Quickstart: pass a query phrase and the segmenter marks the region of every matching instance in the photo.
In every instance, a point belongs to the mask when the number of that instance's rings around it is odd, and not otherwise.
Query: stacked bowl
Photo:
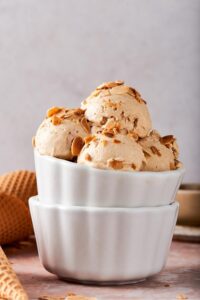
[[[166,260],[178,214],[178,205],[175,201],[175,197],[183,176],[184,171],[178,160],[178,146],[175,138],[171,135],[161,137],[159,133],[153,129],[146,102],[134,88],[124,85],[123,81],[103,83],[93,91],[90,96],[81,103],[81,108],[73,109],[62,107],[54,107],[48,110],[46,117],[40,126],[33,141],[38,189],[38,196],[30,199],[30,208],[40,259],[45,268],[61,278],[89,283],[108,284],[121,284],[142,280],[161,271]]]
[[[65,279],[86,282],[92,282],[101,284],[133,282],[144,279],[161,271],[165,264],[178,214],[178,205],[175,201],[175,196],[184,172],[182,168],[173,171],[155,172],[130,172],[103,170],[91,168],[53,157],[40,155],[35,149],[35,160],[38,188],[38,196],[30,199],[30,208],[41,262],[47,270]]]

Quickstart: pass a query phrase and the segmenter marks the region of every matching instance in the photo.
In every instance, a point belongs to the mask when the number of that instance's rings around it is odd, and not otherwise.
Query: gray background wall
[[[200,133],[200,19],[200,0],[194,0],[137,0],[83,0],[0,0],[0,173],[16,169],[33,168],[33,162],[31,140],[48,107],[55,105],[78,106],[81,100],[87,96],[94,87],[104,81],[116,79],[124,79],[127,83],[136,87],[148,102],[154,123],[154,127],[164,134],[173,133],[177,136],[181,151],[181,158],[185,165],[187,170],[185,181],[200,181]]]

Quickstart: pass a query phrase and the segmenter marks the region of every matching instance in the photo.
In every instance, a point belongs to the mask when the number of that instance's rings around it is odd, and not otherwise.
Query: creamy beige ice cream
[[[86,144],[82,149],[78,158],[78,163],[83,164],[102,169],[108,169],[128,171],[136,171],[140,170],[146,162],[144,154],[141,147],[135,140],[132,136],[119,134],[114,135],[110,132],[104,131],[100,134],[87,137],[85,140]]]
[[[81,107],[85,110],[85,116],[89,121],[93,122],[94,126],[92,130],[92,133],[99,132],[103,129],[113,127],[118,128],[118,131],[123,134],[129,132],[135,133],[140,137],[145,137],[150,131],[152,127],[150,115],[145,101],[142,99],[140,94],[134,89],[125,85],[124,85],[123,81],[117,81],[115,82],[108,82],[101,85],[86,99],[82,103]]]
[[[68,109],[61,107],[54,107],[48,110],[46,119],[42,123],[37,131],[34,141],[34,146],[41,155],[47,155],[68,160],[76,161],[76,157],[78,163],[88,165],[96,168],[129,171],[161,171],[174,170],[182,166],[178,160],[179,152],[178,146],[173,135],[162,137],[157,131],[153,130],[150,115],[146,103],[135,89],[125,85],[123,81],[117,81],[104,83],[96,88],[96,90],[86,99],[81,104],[81,108],[73,109]]]
[[[47,155],[68,160],[71,160],[78,155],[80,151],[84,144],[83,138],[90,134],[90,127],[84,115],[84,111],[79,108],[77,109],[69,109],[57,107],[53,107],[47,111],[47,117],[42,123],[38,129],[36,135],[34,139],[34,145],[35,147],[41,155]]]
[[[175,136],[170,135],[163,137],[160,136],[158,132],[154,130],[150,134],[150,135],[144,138],[139,140],[139,143],[142,147],[144,154],[146,158],[146,165],[143,165],[142,171],[164,171],[177,169],[180,165],[179,161],[177,160],[179,153],[178,146],[174,137]]]

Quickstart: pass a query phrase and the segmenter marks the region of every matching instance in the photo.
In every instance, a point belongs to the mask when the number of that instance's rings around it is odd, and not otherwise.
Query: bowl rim
[[[86,206],[67,206],[60,204],[50,204],[41,202],[38,195],[29,198],[29,205],[32,206],[37,206],[42,207],[46,209],[63,211],[68,212],[78,212],[89,213],[91,212],[96,213],[100,212],[101,213],[105,212],[106,213],[121,213],[121,212],[129,214],[131,213],[152,212],[161,213],[159,212],[179,207],[179,203],[180,202],[176,201],[168,205],[159,206],[141,207],[106,207]]]
[[[128,171],[114,170],[106,169],[102,169],[89,166],[80,164],[70,161],[46,155],[42,155],[36,150],[38,149],[34,149],[34,156],[37,157],[43,158],[48,161],[59,164],[60,165],[72,167],[75,169],[78,169],[100,174],[114,174],[117,176],[165,176],[169,175],[178,174],[182,175],[185,174],[185,168],[183,167],[179,168],[175,170],[163,171],[133,171],[135,172]],[[126,175],[121,175],[124,174]]]

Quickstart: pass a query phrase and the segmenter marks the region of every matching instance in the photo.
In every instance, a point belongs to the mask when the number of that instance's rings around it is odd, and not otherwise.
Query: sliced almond
[[[146,101],[142,99],[140,93],[135,89],[131,87],[129,89],[129,94],[133,96],[134,96],[135,100],[139,103],[141,104],[145,103],[146,105]]]
[[[113,95],[117,95],[128,94],[129,92],[129,87],[124,85],[119,85],[117,86],[116,86],[111,89],[110,88],[110,93]]]
[[[74,110],[70,110],[66,112],[63,118],[66,119],[67,119],[71,118],[75,116],[74,114]]]
[[[92,158],[90,154],[88,153],[86,153],[85,158],[87,161],[92,161]]]
[[[176,168],[175,163],[170,162],[170,170],[175,170]]]
[[[110,138],[113,138],[114,137],[114,133],[109,131],[105,131],[104,129],[103,133],[104,135]]]
[[[117,127],[113,127],[112,132],[113,130],[114,135],[120,133],[120,126],[115,126]]]
[[[158,155],[156,156],[161,156],[161,154],[159,150],[154,146],[151,146],[150,148],[153,154]]]
[[[136,167],[136,166],[133,162],[131,165],[132,169],[134,169],[135,171]]]
[[[140,94],[135,88],[129,87],[129,94],[132,95],[133,95],[137,98],[141,98],[141,95]]]
[[[158,131],[157,130],[153,130],[150,132],[150,136],[155,138],[159,140],[160,139],[160,135]]]
[[[109,98],[108,100],[104,102],[104,107],[107,108],[112,108],[113,110],[117,110],[119,108],[120,104],[118,103],[112,102]]]
[[[78,136],[74,138],[71,145],[71,152],[73,156],[78,156],[84,145],[84,140],[80,137]]]
[[[172,144],[175,140],[175,139],[173,135],[166,135],[168,136],[160,137],[160,141],[163,145],[167,145]]]
[[[151,156],[147,151],[143,150],[144,156],[147,158],[151,157]]]
[[[179,153],[178,149],[172,146],[171,149],[173,153],[175,158],[177,159],[179,155]],[[173,145],[173,144],[172,143],[172,145]]]
[[[62,121],[63,120],[55,115],[54,114],[51,118],[51,120],[52,124],[56,126],[61,124]]]
[[[104,89],[108,89],[112,88],[116,86],[123,85],[124,83],[124,81],[118,80],[119,81],[111,82],[106,82],[100,85],[95,89],[99,90]]]
[[[116,139],[115,138],[113,142],[116,144],[120,144],[122,142],[120,140]]]
[[[50,107],[52,108],[48,109],[47,113],[47,117],[50,117],[56,114],[62,110],[64,108],[58,107]]]
[[[82,116],[83,116],[84,112],[85,111],[79,108],[74,108],[76,109],[72,109],[68,110],[65,114],[65,118],[64,116],[65,119],[70,118],[76,118],[76,119]]]
[[[108,160],[108,166],[114,169],[122,169],[123,167],[123,162],[119,160],[111,159],[113,160]]]
[[[59,117],[63,120],[67,118],[65,118],[66,113],[59,113]]]
[[[101,98],[102,97],[106,97],[111,95],[110,90],[108,89],[101,89],[103,90],[99,90]]]
[[[90,133],[90,127],[88,123],[86,118],[84,116],[81,120],[81,124],[84,130],[88,133]]]
[[[103,116],[101,122],[100,120],[100,125],[105,125],[108,119],[107,117]]]
[[[90,95],[88,98],[90,98],[97,97],[100,93],[100,91],[98,90],[94,90]]]
[[[83,115],[84,112],[85,111],[80,108],[75,108],[77,109],[73,109],[74,113],[76,116],[80,116]]]
[[[134,123],[134,127],[136,128],[138,124],[138,118],[135,118]]]
[[[94,135],[89,135],[85,137],[84,140],[85,144],[88,144],[89,143],[96,138]]]
[[[145,100],[141,98],[141,100],[144,104],[148,104],[147,103]]]
[[[177,169],[182,167],[182,164],[179,160],[175,159],[174,162],[176,170]]]
[[[129,137],[133,138],[137,141],[139,138],[139,137],[134,131],[130,131],[128,134]]]
[[[115,121],[114,119],[109,119],[106,123],[106,130],[109,130],[107,131],[115,129],[119,130],[120,128],[120,123]]]

